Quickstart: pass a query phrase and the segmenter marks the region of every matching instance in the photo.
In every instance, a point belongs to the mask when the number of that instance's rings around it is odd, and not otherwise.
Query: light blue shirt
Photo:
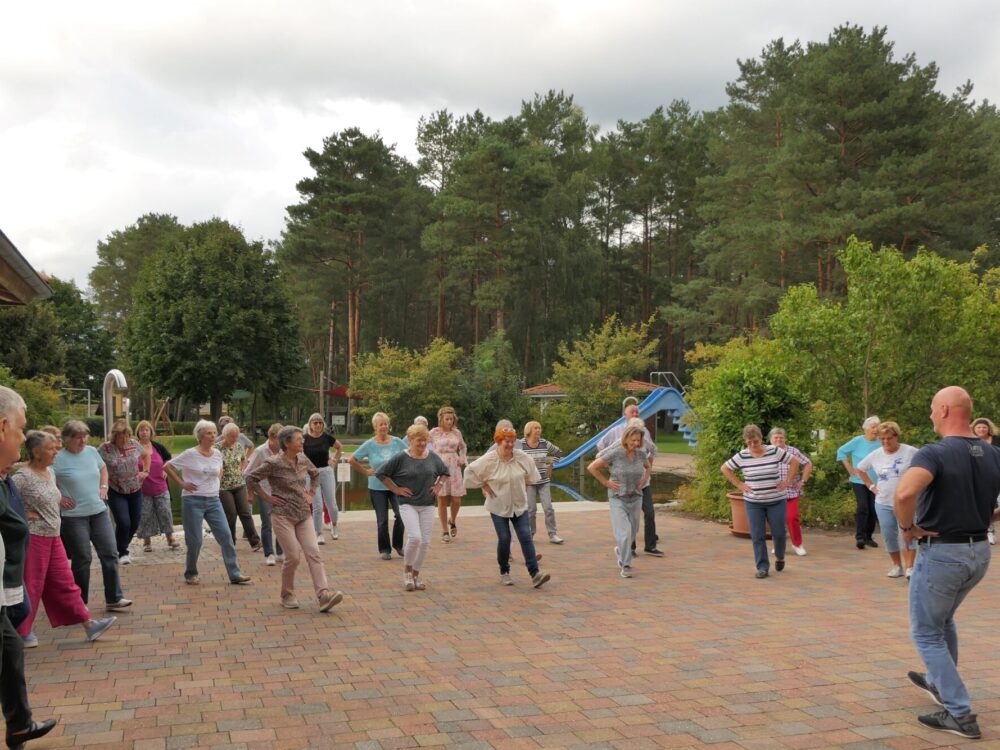
[[[843,461],[850,458],[853,467],[857,468],[862,459],[875,450],[881,448],[881,443],[878,439],[869,441],[862,434],[853,438],[841,446],[838,450],[836,456],[837,461]],[[851,475],[850,482],[858,484],[865,484],[861,478]],[[876,482],[878,477],[872,470],[868,472],[872,482]]]
[[[391,436],[388,444],[379,444],[372,438],[367,440],[353,453],[353,457],[359,462],[363,459],[367,459],[370,467],[377,470],[395,455],[405,450],[407,446],[399,437]],[[369,476],[368,481],[368,490],[388,491],[384,484],[374,476]]]
[[[106,504],[99,496],[101,471],[105,464],[97,449],[87,444],[79,453],[73,453],[64,448],[57,453],[53,467],[58,487],[62,495],[72,498],[76,505],[71,509],[61,508],[61,515],[67,517],[86,517],[99,514],[106,509]]]

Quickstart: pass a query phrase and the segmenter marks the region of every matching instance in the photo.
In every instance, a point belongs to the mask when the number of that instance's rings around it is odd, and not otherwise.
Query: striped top
[[[786,491],[777,489],[777,485],[782,481],[780,475],[780,465],[790,463],[793,456],[783,449],[772,446],[763,446],[764,453],[758,457],[753,456],[746,448],[736,454],[724,464],[733,471],[742,471],[744,482],[749,485],[752,491],[743,495],[745,502],[768,503],[780,501],[786,498]]]
[[[515,448],[522,450],[531,458],[538,470],[541,480],[538,484],[544,484],[550,482],[551,476],[549,458],[558,459],[562,457],[562,451],[554,444],[540,437],[536,448],[530,447],[524,438],[516,441]]]

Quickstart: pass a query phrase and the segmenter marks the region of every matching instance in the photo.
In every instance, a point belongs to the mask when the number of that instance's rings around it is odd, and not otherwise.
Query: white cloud
[[[938,62],[941,90],[948,92],[972,78],[978,98],[1000,99],[1000,7],[984,0],[947,5],[928,2],[848,2],[829,7],[786,0],[679,2],[675,0],[554,0],[363,2],[308,0],[293,3],[180,0],[171,4],[38,2],[6,9],[4,45],[0,46],[0,226],[36,267],[85,283],[99,240],[150,211],[175,214],[185,223],[220,216],[242,226],[252,238],[277,239],[284,224],[284,207],[296,201],[295,182],[307,173],[302,150],[321,147],[322,137],[352,125],[378,132],[411,159],[417,118],[443,106],[460,115],[478,108],[495,117],[509,115],[535,93],[557,88],[573,94],[592,120],[608,128],[619,118],[635,120],[678,97],[703,110],[725,103],[724,84],[737,76],[736,59],[754,57],[773,38],[824,40],[837,24],[887,25],[898,55],[915,52],[919,63]]]

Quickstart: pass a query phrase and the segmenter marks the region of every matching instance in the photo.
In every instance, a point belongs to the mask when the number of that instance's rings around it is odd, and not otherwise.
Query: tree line
[[[653,367],[682,373],[691,366],[684,354],[702,344],[721,344],[747,331],[769,335],[772,317],[790,287],[809,282],[818,302],[842,300],[848,294],[848,278],[839,251],[853,234],[877,251],[891,246],[910,259],[919,246],[940,257],[966,262],[978,246],[977,274],[1000,265],[996,249],[1000,198],[1000,120],[993,105],[973,99],[971,83],[948,95],[937,91],[937,67],[897,53],[886,29],[843,25],[821,42],[770,42],[755,59],[739,61],[725,107],[700,113],[679,99],[602,133],[568,92],[537,93],[507,118],[439,110],[419,119],[414,163],[377,135],[348,127],[304,153],[310,173],[296,185],[300,199],[288,208],[284,232],[265,245],[245,240],[240,230],[219,219],[184,227],[174,216],[151,212],[99,242],[89,299],[73,288],[94,314],[91,328],[103,330],[144,387],[215,404],[239,387],[274,403],[314,397],[288,388],[349,383],[351,365],[388,347],[427,353],[435,340],[450,342],[472,358],[478,346],[502,336],[522,384],[550,380],[572,345],[611,318],[626,326],[647,326]],[[212,365],[198,375],[171,356],[173,335]],[[17,352],[0,352],[0,359],[18,378]],[[237,355],[226,342],[254,348],[254,356]],[[65,358],[45,366],[49,372],[66,372]],[[65,345],[80,338],[67,328],[58,336]],[[264,325],[274,325],[272,336],[249,336]]]

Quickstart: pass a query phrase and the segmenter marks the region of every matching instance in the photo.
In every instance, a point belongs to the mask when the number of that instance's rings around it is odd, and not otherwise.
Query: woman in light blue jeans
[[[874,506],[885,545],[893,564],[888,574],[891,579],[905,575],[909,579],[913,570],[916,553],[916,540],[908,548],[902,549],[901,537],[894,510],[895,492],[901,477],[909,467],[918,450],[909,445],[900,443],[900,428],[896,422],[886,421],[878,424],[877,433],[882,446],[865,456],[858,464],[861,478],[875,497]],[[876,481],[871,481],[871,471],[878,477]]]
[[[340,459],[342,447],[339,441],[327,431],[327,425],[321,414],[313,413],[304,429],[304,454],[319,472],[318,483],[312,502],[313,521],[318,544],[325,544],[323,533],[323,508],[325,504],[331,520],[331,538],[335,540],[339,538],[337,526],[338,522],[338,509],[336,495],[336,480],[333,467]]]

